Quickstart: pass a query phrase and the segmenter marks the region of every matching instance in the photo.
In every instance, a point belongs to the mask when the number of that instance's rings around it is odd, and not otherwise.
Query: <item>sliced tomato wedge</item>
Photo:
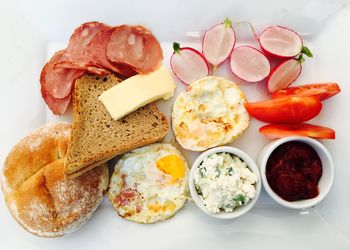
[[[250,103],[244,103],[245,107],[250,114],[257,119],[269,123],[297,123],[304,122],[313,118],[318,115],[322,108],[322,103],[318,97],[291,96],[289,97],[282,97],[260,102]]]
[[[304,123],[297,124],[273,124],[265,125],[258,130],[267,137],[272,139],[279,138],[296,135],[299,136],[303,136],[321,139],[335,139],[335,131],[332,129],[327,127],[315,125]]]
[[[341,90],[338,84],[336,83],[321,83],[317,84],[310,84],[299,86],[286,88],[278,91],[272,94],[272,98],[276,98],[281,97],[294,95],[305,96],[316,96],[320,98],[320,100],[324,100],[329,98],[339,93]]]

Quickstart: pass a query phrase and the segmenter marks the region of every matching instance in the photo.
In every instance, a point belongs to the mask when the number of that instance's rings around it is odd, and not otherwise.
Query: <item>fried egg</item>
[[[172,128],[178,142],[183,148],[194,151],[202,151],[209,148],[225,144],[231,142],[241,134],[249,125],[249,115],[244,106],[246,100],[244,94],[236,84],[224,78],[213,76],[209,76],[194,82],[188,87],[187,91],[181,93],[176,99],[173,106],[172,115]]]
[[[108,196],[110,200],[120,216],[128,220],[140,223],[152,223],[165,220],[175,215],[184,205],[188,197],[188,179],[189,169],[188,164],[183,156],[172,144],[156,143],[134,150],[129,153],[123,155],[116,164],[109,186]]]

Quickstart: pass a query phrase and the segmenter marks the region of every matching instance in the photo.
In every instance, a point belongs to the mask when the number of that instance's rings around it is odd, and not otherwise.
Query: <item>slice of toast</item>
[[[168,125],[165,116],[159,111],[154,103],[149,104],[116,121],[112,119],[110,115],[98,98],[101,93],[122,81],[112,74],[104,77],[98,77],[90,74],[86,74],[79,79],[75,83],[73,99],[74,111],[74,119],[72,133],[65,164],[65,172],[68,178],[78,176],[85,172],[118,155],[139,147],[161,140],[166,134],[168,130]]]

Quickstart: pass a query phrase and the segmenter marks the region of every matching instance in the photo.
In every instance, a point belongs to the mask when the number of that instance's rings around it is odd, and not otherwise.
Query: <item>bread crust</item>
[[[154,103],[149,104],[137,110],[117,121],[113,120],[103,105],[98,99],[98,96],[104,91],[119,83],[121,80],[112,74],[101,77],[86,74],[76,81],[73,98],[74,118],[71,140],[68,150],[65,166],[66,168],[65,173],[68,178],[73,178],[82,174],[107,161],[118,155],[120,155],[133,149],[159,141],[164,138],[168,130],[168,124],[164,114],[162,114]]]
[[[104,164],[73,179],[66,179],[64,176],[64,163],[71,133],[71,125],[68,123],[56,123],[46,125],[36,130],[24,138],[14,147],[6,158],[2,173],[1,183],[7,206],[13,216],[24,229],[40,237],[57,237],[75,231],[88,220],[101,202],[104,194],[107,188],[109,179],[107,166]]]

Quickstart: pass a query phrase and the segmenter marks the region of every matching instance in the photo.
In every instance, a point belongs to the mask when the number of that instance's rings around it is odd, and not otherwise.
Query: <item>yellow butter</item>
[[[99,99],[106,108],[114,120],[117,120],[134,111],[141,107],[154,101],[160,99],[166,100],[172,97],[176,88],[176,84],[168,69],[162,66],[158,69],[150,74],[141,74],[133,76],[105,91],[99,96]]]

